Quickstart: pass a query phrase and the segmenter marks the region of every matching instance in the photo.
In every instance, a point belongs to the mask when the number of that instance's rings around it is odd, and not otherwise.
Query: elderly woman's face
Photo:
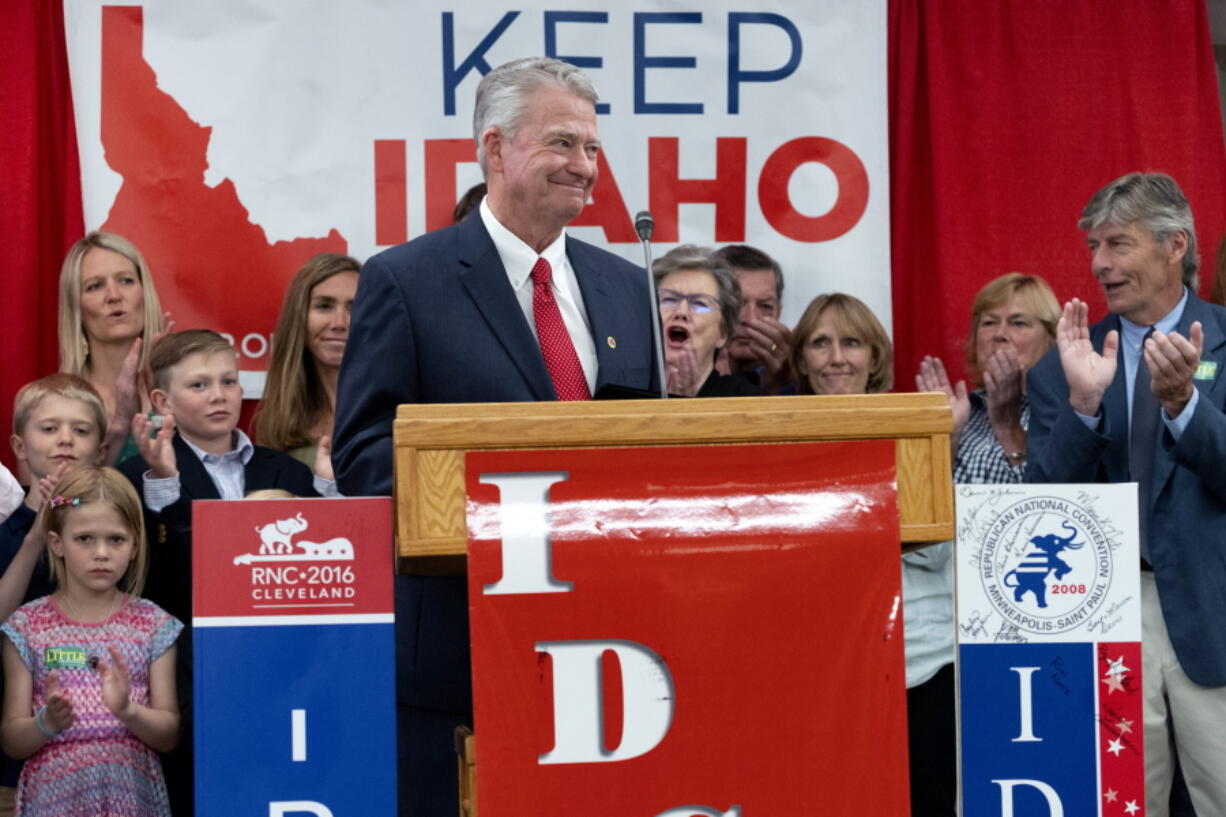
[[[144,326],[144,293],[138,273],[133,263],[118,253],[107,249],[95,247],[88,251],[81,261],[80,286],[80,304],[83,327],[87,338],[92,341],[114,342],[134,339],[142,334]]]
[[[679,270],[662,278],[657,288],[666,357],[692,346],[700,363],[713,362],[716,351],[724,345],[727,339],[721,328],[721,314],[718,283],[710,273],[700,270]]]
[[[1014,355],[1023,371],[1028,370],[1045,354],[1050,346],[1051,340],[1044,326],[1037,316],[1027,311],[1020,297],[1015,294],[1007,303],[995,309],[981,312],[976,332],[976,360],[980,372],[984,371],[991,356],[999,350],[1004,350]]]
[[[801,374],[806,376],[813,393],[820,395],[829,394],[865,394],[873,362],[873,350],[866,340],[853,334],[840,332],[830,309],[826,309],[819,316],[817,325],[805,342],[801,364]]]
[[[340,366],[348,336],[350,316],[358,282],[358,272],[348,271],[336,274],[317,284],[312,288],[309,297],[306,340],[309,350],[319,366],[333,368]]]

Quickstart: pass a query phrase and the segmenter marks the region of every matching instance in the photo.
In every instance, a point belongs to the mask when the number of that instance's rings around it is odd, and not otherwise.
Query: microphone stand
[[[654,221],[649,211],[644,210],[637,214],[635,220],[635,228],[642,244],[645,260],[646,281],[649,293],[649,302],[652,312],[650,320],[653,332],[661,399],[669,399],[668,391],[657,296],[652,269],[653,262],[650,246],[650,241],[654,228]]]

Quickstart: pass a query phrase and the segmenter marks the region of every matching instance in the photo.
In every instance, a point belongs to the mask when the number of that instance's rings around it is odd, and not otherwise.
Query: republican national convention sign
[[[458,195],[480,180],[471,125],[475,89],[482,75],[505,61],[531,55],[559,56],[589,71],[601,95],[599,180],[572,234],[643,263],[631,218],[643,208],[655,214],[657,254],[679,242],[759,245],[781,261],[787,279],[783,319],[790,324],[818,292],[842,290],[860,297],[890,326],[886,0],[811,0],[806,3],[717,1],[629,5],[581,0],[557,6],[536,2],[511,6],[419,0],[132,2],[65,0],[72,87],[82,164],[86,226],[126,234],[148,257],[163,302],[181,327],[210,326],[233,337],[248,394],[260,387],[278,307],[290,277],[307,258],[321,251],[347,252],[363,260],[379,250],[449,224]]]
[[[1142,708],[1139,562],[1135,484],[1113,485],[969,485],[957,487],[957,601],[963,814],[1038,817],[1142,815],[1145,807]]]

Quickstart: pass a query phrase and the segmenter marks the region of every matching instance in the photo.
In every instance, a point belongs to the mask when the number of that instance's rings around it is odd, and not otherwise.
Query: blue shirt
[[[1136,324],[1120,316],[1121,327],[1120,342],[1125,368],[1126,402],[1129,420],[1131,424],[1136,372],[1141,358],[1144,339],[1149,330],[1149,326]],[[1163,407],[1161,414],[1164,424],[1177,441],[1191,420],[1198,400],[1198,390],[1193,388],[1191,398],[1178,417],[1172,419]],[[1168,335],[1177,328],[1188,299],[1188,292],[1185,287],[1183,295],[1175,307],[1154,325],[1155,330]],[[1075,412],[1085,425],[1092,430],[1098,428],[1100,416],[1092,417]]]

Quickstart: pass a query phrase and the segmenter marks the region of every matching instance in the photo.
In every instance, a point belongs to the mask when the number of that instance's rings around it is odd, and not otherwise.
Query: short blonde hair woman
[[[1025,393],[1025,374],[1051,347],[1060,311],[1053,292],[1041,277],[1013,272],[995,278],[981,289],[973,301],[965,364],[976,390],[968,392],[965,381],[952,386],[939,357],[925,356],[916,379],[918,390],[945,393],[954,415],[953,448],[953,480],[960,484],[1009,484],[1023,481],[1025,442],[1029,413]],[[947,542],[903,555],[903,600],[913,814],[953,813],[956,797],[955,695],[953,674],[954,638],[952,543]]]
[[[966,428],[990,429],[1001,454],[1020,478],[1028,417],[1025,399],[1025,374],[1047,352],[1054,340],[1061,309],[1049,285],[1039,276],[1011,272],[993,279],[978,292],[973,302],[965,359],[968,376],[977,391],[968,392],[965,382],[952,384],[940,359],[932,356],[924,357],[916,381],[919,391],[941,391],[947,395],[955,418],[951,438],[956,460],[973,448],[979,457],[990,457],[996,478],[990,481],[1003,481],[1008,469],[990,453],[993,441],[984,437],[968,448],[960,445]]]

